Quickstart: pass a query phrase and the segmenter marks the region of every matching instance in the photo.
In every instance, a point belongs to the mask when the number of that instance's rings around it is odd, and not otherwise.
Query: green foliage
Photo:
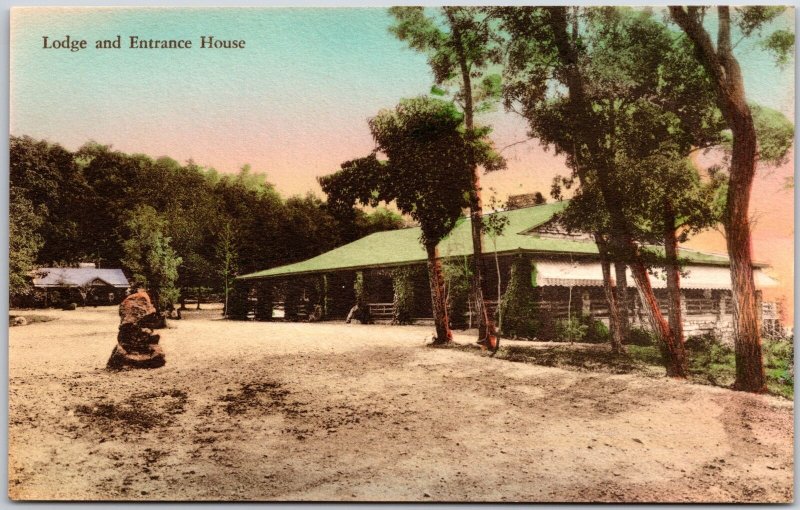
[[[412,324],[415,301],[414,291],[415,285],[415,279],[421,277],[422,272],[420,268],[412,267],[402,267],[391,270],[391,275],[394,295],[393,300],[393,324]]]
[[[785,163],[789,151],[793,145],[794,137],[794,128],[792,123],[782,112],[751,103],[749,105],[752,114],[758,145],[757,159],[762,162],[773,165],[779,165]],[[721,146],[729,157],[732,150],[733,140],[732,131],[726,130],[723,134]]]
[[[30,201],[35,213],[41,220],[32,233],[40,235],[41,244],[36,254],[38,260],[50,263],[58,261],[69,263],[85,260],[93,255],[90,243],[86,242],[86,233],[93,225],[93,212],[87,203],[91,196],[84,177],[70,152],[58,145],[25,137],[11,137],[9,141],[10,157],[9,175],[11,188],[17,189],[18,195]]]
[[[783,6],[750,6],[746,7],[736,7],[734,20],[744,36],[750,36],[757,32],[761,32],[768,24],[780,16],[787,9]]]
[[[770,34],[761,42],[761,46],[773,55],[778,65],[782,67],[788,64],[793,55],[792,52],[795,42],[795,36],[793,32],[789,30],[776,30]]]
[[[233,320],[247,320],[249,311],[249,287],[242,283],[236,282],[231,290],[228,300],[227,307],[225,311],[226,318]]]
[[[602,343],[608,343],[610,340],[610,332],[607,326],[602,322],[587,315],[582,315],[569,319],[563,319],[555,321],[554,329],[555,333],[552,341],[561,342]]]
[[[626,345],[640,346],[644,347],[657,345],[657,338],[650,330],[637,327],[631,327],[628,336],[625,340]]]
[[[403,101],[393,110],[383,110],[370,121],[370,128],[377,145],[376,149],[387,155],[389,161],[387,177],[383,184],[377,187],[379,195],[384,201],[394,200],[401,211],[410,215],[420,223],[423,245],[436,244],[450,232],[461,214],[462,208],[468,205],[466,196],[472,185],[468,154],[472,150],[462,130],[463,117],[453,104],[445,101],[422,97]]]
[[[733,349],[720,343],[714,335],[707,334],[699,336],[687,338],[685,345],[689,359],[689,370],[692,375],[704,382],[711,384],[725,386],[731,385],[735,377],[735,358]]]
[[[733,384],[736,375],[734,350],[730,347],[721,343],[714,335],[707,334],[700,336],[692,337],[686,340],[686,347],[689,355],[690,369],[694,379],[707,383],[727,387]],[[764,340],[762,345],[768,392],[788,398],[793,398],[794,369],[794,349],[792,340]]]
[[[794,140],[794,127],[792,122],[781,112],[751,103],[750,108],[753,116],[758,143],[758,157],[760,161],[777,165],[784,163]]]
[[[529,258],[521,256],[513,259],[510,278],[497,310],[502,316],[502,333],[505,337],[534,339],[540,333],[541,323],[539,310],[536,301],[536,297],[532,281],[532,262]]]
[[[349,217],[336,217],[325,202],[312,195],[283,199],[262,173],[254,172],[246,164],[238,174],[222,174],[189,161],[183,165],[168,157],[153,159],[140,154],[127,154],[90,141],[74,153],[48,142],[12,136],[10,140],[10,178],[13,194],[11,217],[12,225],[28,225],[15,231],[12,240],[20,246],[11,253],[11,265],[50,266],[92,261],[103,267],[123,267],[122,260],[126,257],[124,244],[130,233],[127,223],[138,206],[150,206],[162,220],[161,232],[182,262],[175,285],[186,293],[201,287],[214,292],[223,291],[226,278],[220,276],[220,268],[230,261],[228,274],[251,272],[308,258],[370,233],[401,226],[398,215],[382,209],[370,214],[354,210]],[[24,249],[34,238],[40,241],[39,250]],[[230,257],[221,256],[220,246],[228,244]],[[26,213],[26,199],[36,218]],[[26,240],[14,235],[20,232],[33,237]],[[19,280],[12,280],[12,290],[18,287]],[[12,269],[12,277],[23,272]],[[21,265],[13,259],[19,256]]]
[[[623,234],[643,244],[662,239],[669,226],[663,211],[668,207],[676,211],[685,235],[706,228],[716,221],[710,199],[713,194],[701,185],[695,169],[684,162],[692,148],[718,144],[724,123],[716,105],[713,87],[702,66],[695,60],[691,45],[682,38],[677,38],[648,11],[619,8],[552,8],[498,9],[503,28],[510,33],[504,95],[506,106],[520,110],[528,122],[532,134],[565,156],[573,174],[556,180],[551,195],[560,199],[563,188],[580,185],[561,220],[568,229],[604,234]]]
[[[600,346],[575,348],[565,343],[538,345],[515,345],[502,347],[495,358],[505,360],[571,369],[600,371],[620,374],[627,373],[640,373],[652,376],[654,373],[663,372],[662,353],[656,345],[628,345],[626,354],[612,354],[609,349]],[[730,388],[735,378],[735,362],[732,349],[719,343],[711,336],[687,340],[687,350],[689,357],[689,379],[693,382]],[[771,394],[793,399],[793,348],[790,341],[763,342],[767,377],[767,389]],[[476,352],[470,346],[469,351]]]
[[[404,222],[402,216],[395,212],[385,207],[378,207],[369,214],[357,209],[355,223],[361,236],[368,235],[373,233],[383,231],[394,230],[404,227]]]
[[[467,328],[466,316],[469,310],[470,295],[472,272],[471,265],[469,256],[458,259],[450,259],[445,261],[442,268],[445,284],[447,304],[452,327],[457,328]]]
[[[482,224],[484,232],[489,238],[493,240],[502,235],[510,220],[507,216],[496,214],[491,214],[484,217]]]
[[[631,344],[626,347],[629,356],[633,359],[641,362],[647,365],[656,366],[663,366],[663,356],[659,348],[654,345]]]
[[[589,328],[578,318],[574,317],[569,319],[560,319],[555,321],[555,336],[552,341],[561,342],[583,342]]]
[[[388,157],[388,161],[380,161],[375,154],[342,164],[340,171],[318,179],[333,209],[340,211],[349,209],[357,202],[370,206],[394,201],[401,212],[407,214],[420,223],[422,234],[421,242],[426,245],[435,245],[451,231],[467,203],[467,193],[472,187],[466,152],[473,151],[461,128],[463,117],[453,104],[442,100],[421,97],[402,101],[394,110],[383,110],[368,123],[377,145],[376,151],[381,151]]]
[[[165,222],[151,206],[139,206],[130,213],[126,226],[129,234],[123,244],[124,255],[122,262],[132,273],[135,282],[147,288],[153,295],[156,307],[161,310],[165,309],[176,302],[178,294],[175,284],[178,277],[178,268],[183,260],[175,252],[170,245],[170,238],[164,235]]]
[[[369,301],[363,271],[357,271],[355,275],[354,286],[354,293],[356,301],[360,309],[366,307]]]
[[[765,340],[762,345],[764,356],[764,360],[767,379],[767,385],[770,392],[784,396],[788,398],[793,398],[794,371],[794,350],[793,339],[785,339],[781,340]]]
[[[448,92],[440,86],[458,83],[459,90],[454,98],[464,104],[464,98],[468,93],[475,102],[475,111],[487,111],[500,96],[502,77],[498,74],[489,72],[490,66],[501,63],[500,35],[494,30],[489,15],[481,8],[464,6],[444,6],[435,11],[415,6],[390,7],[389,12],[395,21],[389,30],[399,39],[406,42],[411,49],[426,54],[434,76],[435,85],[430,91],[436,95],[443,95]],[[461,67],[462,63],[472,72],[471,90],[465,91]]]
[[[584,338],[584,342],[589,343],[606,343],[610,342],[611,337],[609,328],[601,321],[587,316],[582,316],[581,318],[587,325],[587,332]]]
[[[30,293],[32,289],[30,283],[29,272],[35,268],[35,261],[39,250],[43,243],[38,231],[43,222],[42,211],[37,211],[30,200],[24,197],[22,189],[12,186],[10,190],[9,201],[9,293],[12,300]]]
[[[694,379],[719,386],[731,386],[736,377],[736,359],[733,348],[721,343],[712,334],[687,338],[686,343],[686,349],[689,355],[689,370],[692,374]],[[764,368],[767,378],[767,389],[770,393],[788,398],[794,398],[794,344],[790,338],[780,340],[765,340],[762,344],[762,351],[764,355]]]
[[[215,252],[217,263],[217,268],[219,276],[222,281],[225,295],[225,303],[228,300],[230,289],[233,286],[237,268],[236,265],[237,254],[233,229],[229,221],[223,225],[222,229],[218,235],[217,242],[215,246]]]

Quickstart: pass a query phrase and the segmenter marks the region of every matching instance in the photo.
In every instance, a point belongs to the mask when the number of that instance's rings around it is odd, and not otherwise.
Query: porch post
[[[301,290],[295,280],[290,278],[285,281],[284,308],[284,318],[288,321],[296,321],[298,318],[299,301],[301,296]]]
[[[273,310],[273,290],[271,282],[265,281],[261,281],[256,284],[256,300],[255,319],[259,321],[271,321]]]
[[[327,318],[329,315],[330,306],[329,285],[329,280],[327,274],[322,274],[322,298],[323,318]]]

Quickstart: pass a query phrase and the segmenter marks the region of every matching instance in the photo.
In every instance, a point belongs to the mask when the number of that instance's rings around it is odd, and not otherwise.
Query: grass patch
[[[626,345],[627,353],[619,355],[610,353],[609,345],[568,344],[561,343],[530,345],[505,345],[501,346],[495,357],[499,359],[544,366],[619,374],[638,373],[646,375],[663,374],[664,370],[660,351],[658,346]],[[735,355],[732,348],[717,342],[712,338],[699,337],[687,340],[687,351],[689,362],[689,378],[691,382],[730,388],[735,380]],[[793,376],[793,344],[791,340],[765,340],[763,344],[764,361],[768,393],[790,399],[794,397]],[[472,352],[479,352],[478,346],[460,345],[455,349]]]
[[[767,388],[770,393],[788,398],[793,400],[794,379],[793,374],[794,364],[793,366],[794,353],[793,339],[786,339],[782,340],[765,340],[762,346],[764,354],[764,361],[767,380]]]
[[[559,343],[545,346],[531,346],[519,345],[501,346],[495,357],[501,359],[509,361],[535,364],[544,366],[573,369],[584,371],[599,371],[616,374],[635,373],[652,374],[650,367],[639,358],[628,354],[612,354],[607,346],[583,345],[579,346]]]

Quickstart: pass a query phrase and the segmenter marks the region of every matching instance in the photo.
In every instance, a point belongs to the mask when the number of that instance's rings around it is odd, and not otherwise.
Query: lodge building
[[[251,312],[256,320],[307,320],[309,316],[324,320],[343,320],[356,301],[359,289],[374,321],[391,321],[394,316],[397,270],[404,269],[417,276],[413,280],[414,307],[412,317],[415,322],[432,321],[432,310],[426,270],[426,253],[419,241],[419,227],[375,233],[315,257],[300,262],[240,276],[237,281],[251,291]],[[505,292],[513,263],[521,260],[531,264],[531,279],[540,312],[553,319],[588,315],[608,323],[608,313],[597,247],[589,235],[564,233],[552,219],[566,206],[566,201],[493,213],[505,216],[508,222],[502,234],[484,240],[484,295],[491,311],[497,306],[498,286],[501,295]],[[681,279],[684,327],[686,336],[711,333],[726,341],[731,341],[733,330],[730,271],[727,257],[683,248],[681,252],[683,275]],[[467,217],[438,245],[442,261],[451,268],[468,267],[472,250],[470,221]],[[628,310],[633,326],[650,327],[628,268]],[[651,282],[665,316],[667,312],[667,291],[663,272],[654,271]],[[762,324],[767,328],[779,328],[776,303],[762,303]],[[757,289],[777,286],[777,281],[765,274],[765,264],[753,264]],[[471,325],[471,307],[467,306],[462,317],[451,317],[454,327]]]

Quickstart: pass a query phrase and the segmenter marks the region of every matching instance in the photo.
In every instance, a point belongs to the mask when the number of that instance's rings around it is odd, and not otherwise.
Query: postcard
[[[67,501],[788,503],[794,500],[793,400],[794,374],[794,8],[779,6],[431,6],[419,7],[13,7],[10,12],[9,337],[8,499],[16,501]]]

